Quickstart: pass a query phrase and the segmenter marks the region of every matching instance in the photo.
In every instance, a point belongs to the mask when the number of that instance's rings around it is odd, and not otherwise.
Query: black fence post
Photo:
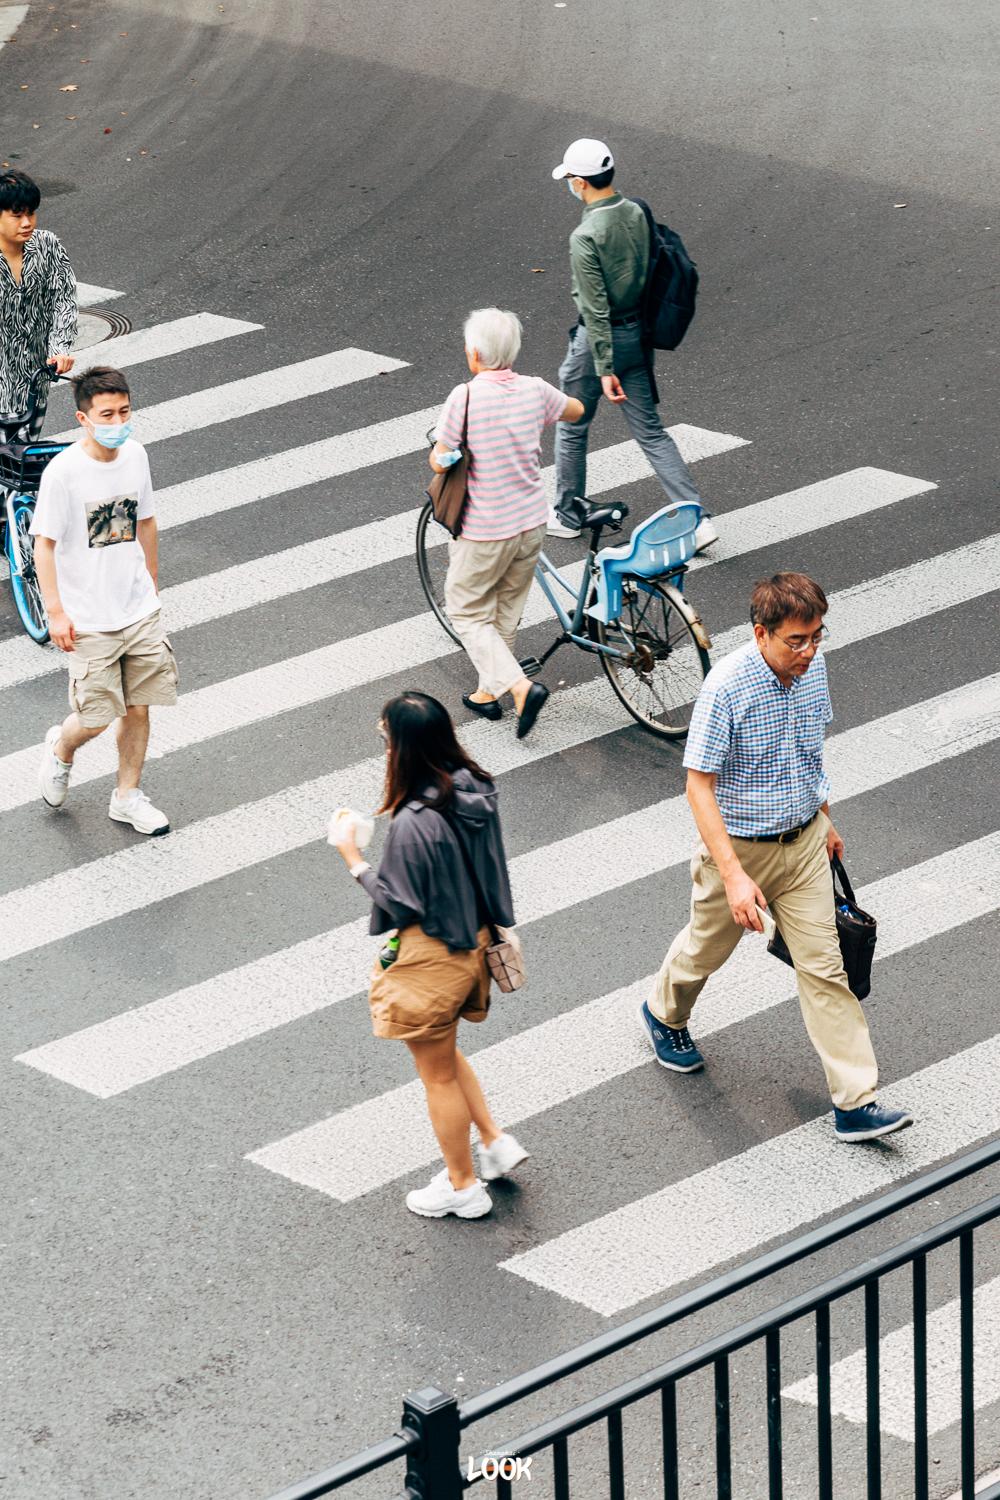
[[[427,1387],[406,1397],[404,1401],[403,1428],[415,1432],[420,1440],[420,1446],[408,1456],[406,1476],[406,1500],[461,1500],[463,1486],[460,1468],[460,1433],[457,1398],[431,1387]]]

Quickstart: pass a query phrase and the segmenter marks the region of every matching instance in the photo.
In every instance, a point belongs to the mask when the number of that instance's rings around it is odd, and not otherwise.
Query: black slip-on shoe
[[[465,693],[461,696],[463,704],[472,712],[485,719],[492,721],[499,721],[502,717],[503,711],[500,703],[496,701],[484,702],[475,701],[469,694]]]
[[[541,709],[549,696],[549,689],[543,684],[535,682],[529,687],[522,710],[519,714],[516,735],[518,739],[524,738],[530,731],[534,725]]]

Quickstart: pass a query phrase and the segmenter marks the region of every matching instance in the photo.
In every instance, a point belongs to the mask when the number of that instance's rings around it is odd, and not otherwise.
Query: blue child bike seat
[[[695,554],[694,534],[702,515],[702,508],[695,502],[681,501],[669,504],[635,528],[628,543],[615,547],[602,548],[596,556],[598,600],[587,611],[588,615],[606,625],[619,617],[622,603],[622,578],[628,574],[652,579],[676,571]]]

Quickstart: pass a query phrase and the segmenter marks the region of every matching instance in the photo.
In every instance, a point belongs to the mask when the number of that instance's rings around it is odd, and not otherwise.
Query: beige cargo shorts
[[[86,728],[102,728],[124,715],[127,708],[134,706],[172,706],[177,700],[178,672],[173,650],[161,624],[160,611],[156,611],[121,631],[77,634],[73,652],[68,657],[70,705]]]

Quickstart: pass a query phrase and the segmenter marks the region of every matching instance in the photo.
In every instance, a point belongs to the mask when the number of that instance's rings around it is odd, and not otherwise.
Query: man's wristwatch
[[[359,879],[360,875],[371,868],[369,862],[365,860],[360,860],[349,866],[349,873],[354,879]]]

